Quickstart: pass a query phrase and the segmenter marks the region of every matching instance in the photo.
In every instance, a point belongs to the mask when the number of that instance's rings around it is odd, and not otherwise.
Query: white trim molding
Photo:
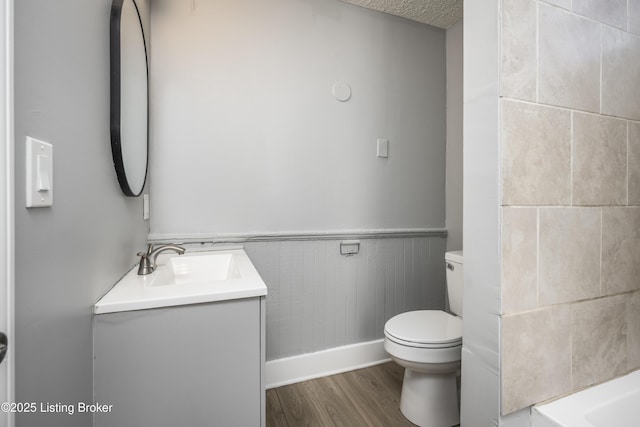
[[[4,147],[0,155],[0,159],[2,174],[0,178],[0,219],[2,230],[0,234],[3,243],[0,252],[0,289],[2,306],[0,310],[4,317],[0,323],[8,338],[8,348],[2,368],[2,374],[3,400],[7,402],[15,402],[15,345],[14,322],[14,292],[15,270],[14,266],[15,250],[15,225],[14,209],[15,205],[14,174],[15,155],[14,150],[14,78],[13,74],[14,58],[14,0],[0,0],[1,39],[0,48],[0,76],[1,84],[0,95],[0,147]],[[7,412],[0,421],[0,425],[13,427],[15,423],[15,415],[11,412]]]
[[[289,232],[266,232],[222,234],[208,233],[150,233],[148,241],[156,243],[184,243],[197,242],[230,243],[260,242],[269,241],[306,241],[329,240],[358,239],[403,238],[437,237],[446,238],[448,233],[446,228],[421,228],[417,229],[394,229],[360,230],[311,231]]]
[[[373,341],[360,343],[279,359],[266,362],[266,388],[268,389],[340,373],[384,363],[391,360],[384,349],[384,338]]]

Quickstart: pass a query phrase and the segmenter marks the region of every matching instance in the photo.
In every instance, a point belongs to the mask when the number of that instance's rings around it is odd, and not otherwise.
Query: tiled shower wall
[[[391,317],[402,312],[418,309],[444,309],[446,286],[444,259],[446,240],[439,237],[360,239],[360,252],[354,256],[340,255],[340,240],[269,241],[245,243],[245,249],[268,287],[266,319],[266,343],[267,361],[383,338],[384,323]]]
[[[548,0],[502,0],[501,146],[502,206],[502,309],[501,356],[502,414],[506,414],[544,400],[567,394],[640,368],[640,0]]]

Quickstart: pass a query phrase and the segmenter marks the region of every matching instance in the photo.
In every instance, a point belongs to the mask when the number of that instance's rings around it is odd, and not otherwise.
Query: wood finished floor
[[[415,426],[400,413],[399,404],[404,369],[394,363],[390,362],[381,365],[267,390],[267,427],[335,426]]]
[[[267,427],[338,426],[353,427],[368,426],[392,427],[415,426],[400,413],[399,405],[404,369],[397,364],[390,362],[384,364],[268,390],[266,403]]]

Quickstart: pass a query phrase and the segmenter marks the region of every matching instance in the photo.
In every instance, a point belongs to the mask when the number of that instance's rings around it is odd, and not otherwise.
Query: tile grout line
[[[573,321],[573,305],[569,305],[568,310],[569,308],[569,355],[570,359],[569,363],[570,369],[569,375],[570,379],[570,391],[573,392],[574,390],[574,377],[573,368],[574,364],[573,357],[573,338],[574,334]]]
[[[570,201],[569,205],[573,207],[574,199],[574,158],[575,154],[574,131],[574,118],[575,112],[571,110],[570,117]]]
[[[539,52],[540,44],[540,10],[539,12],[540,7],[540,3],[536,1],[536,32],[535,36],[536,40],[536,103],[539,103],[540,79],[540,74],[539,70],[540,66]]]
[[[600,296],[603,296],[603,288],[602,267],[603,261],[602,263],[603,253],[603,230],[604,224],[603,226],[604,207],[601,207],[600,210],[600,245],[600,266],[599,278]]]
[[[540,207],[536,207],[536,307],[540,309]]]
[[[599,74],[600,72],[599,79],[599,112],[601,116],[603,113],[603,85],[604,87],[603,80],[603,48],[604,28],[602,23],[600,26],[600,42],[599,69],[600,67]]]
[[[628,119],[626,122],[626,189],[625,187],[626,193],[626,205],[628,208],[629,204],[629,159],[630,155],[629,148],[629,143],[630,137],[629,139],[630,125]]]

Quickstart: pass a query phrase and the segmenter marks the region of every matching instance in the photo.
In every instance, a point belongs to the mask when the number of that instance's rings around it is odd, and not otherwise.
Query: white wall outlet
[[[382,158],[388,158],[388,154],[389,140],[380,138],[378,139],[377,140],[377,157]]]
[[[53,148],[51,144],[28,137],[26,140],[26,208],[53,206]]]
[[[360,240],[345,240],[340,243],[340,254],[346,256],[352,256],[359,253],[360,249]]]
[[[143,194],[143,220],[149,220],[150,216],[149,196],[149,194]]]

